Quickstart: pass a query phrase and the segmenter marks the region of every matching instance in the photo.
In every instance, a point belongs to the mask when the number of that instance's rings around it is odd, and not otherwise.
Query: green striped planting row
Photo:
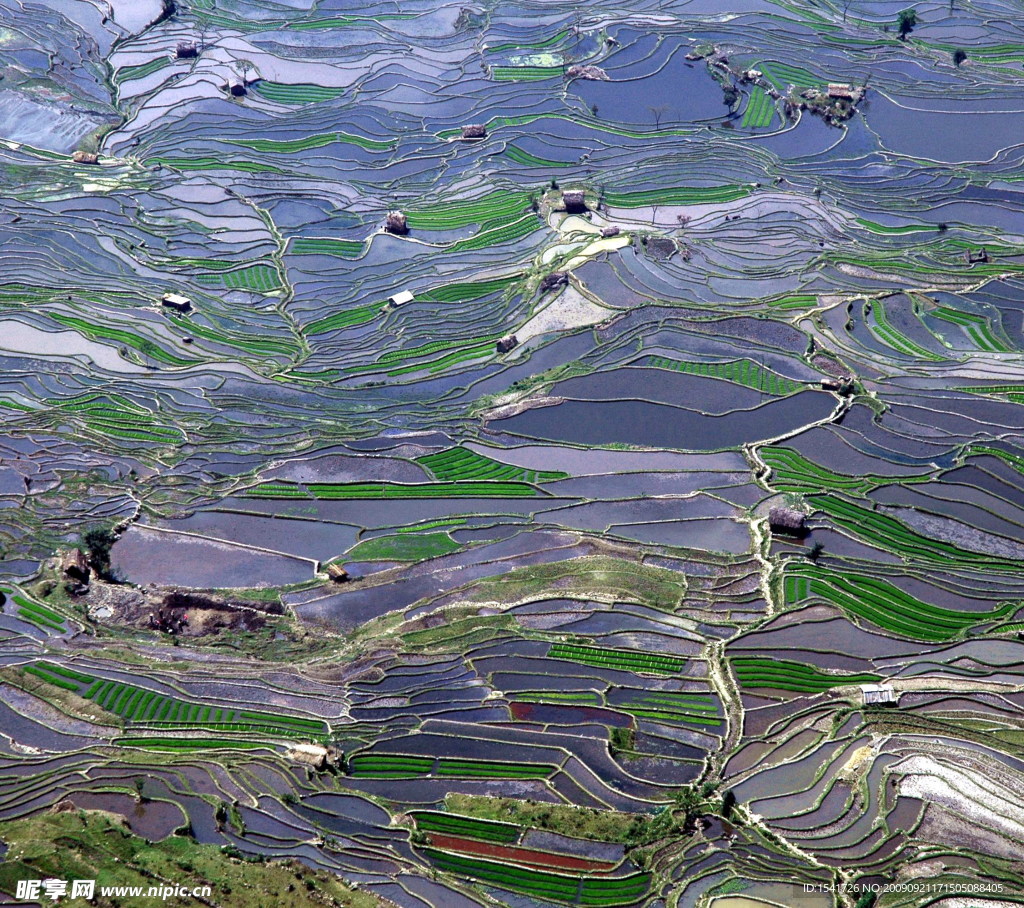
[[[256,93],[274,102],[286,104],[307,104],[331,100],[343,94],[346,89],[308,84],[293,84],[281,83],[265,80],[260,80],[252,87]]]
[[[489,480],[517,480],[527,482],[543,482],[565,478],[569,475],[560,471],[544,471],[532,470],[497,461],[464,447],[458,446],[436,453],[416,458],[417,462],[428,468],[440,481]]]
[[[349,760],[349,774],[355,777],[388,778],[412,778],[429,775],[445,777],[473,778],[544,779],[556,772],[556,767],[548,764],[508,763],[498,761],[427,757],[396,754],[368,753],[356,755]]]
[[[817,565],[792,565],[785,578],[784,589],[787,604],[798,604],[810,598],[822,599],[837,606],[850,615],[855,615],[881,628],[916,640],[938,642],[954,639],[970,628],[1010,617],[1019,607],[1016,603],[1006,602],[987,612],[953,610],[926,603],[883,579],[866,575],[832,571]]]
[[[292,254],[300,255],[311,254],[320,254],[331,255],[344,258],[357,258],[363,253],[364,245],[363,241],[326,238],[315,238],[293,237],[290,242],[288,249]]]
[[[872,673],[827,673],[814,666],[799,662],[763,657],[733,657],[731,661],[739,683],[746,688],[772,688],[804,693],[820,693],[839,686],[874,683],[880,680],[880,676]]]
[[[468,817],[433,811],[415,811],[410,813],[418,829],[424,831],[469,837],[485,841],[509,844],[518,842],[522,828],[511,824]]]
[[[592,666],[638,672],[647,672],[665,674],[676,674],[682,671],[686,664],[686,660],[682,658],[629,650],[618,650],[572,644],[554,643],[548,650],[548,657],[568,660]]]
[[[751,92],[741,123],[742,128],[760,129],[769,126],[775,118],[776,113],[774,101],[768,93],[759,87],[754,87]]]
[[[805,387],[803,383],[787,378],[769,370],[748,359],[742,359],[725,362],[686,362],[653,355],[650,359],[650,365],[659,368],[691,374],[723,379],[747,386],[765,393],[782,396],[792,393]]]
[[[423,852],[439,869],[485,883],[529,894],[541,898],[572,904],[591,906],[608,906],[632,904],[644,898],[650,887],[651,874],[638,873],[623,877],[566,875],[463,855],[457,855],[430,848],[424,848]]]
[[[236,708],[225,708],[184,701],[155,691],[118,681],[101,679],[68,670],[50,663],[40,662],[25,667],[25,671],[43,678],[52,684],[74,692],[130,723],[159,727],[196,727],[225,730],[250,730],[287,735],[320,737],[327,733],[324,721],[284,715],[276,715]]]
[[[275,266],[260,264],[250,266],[233,270],[197,276],[196,281],[203,286],[259,291],[264,293],[280,289],[282,285],[281,275]]]
[[[806,499],[812,506],[828,515],[839,527],[875,547],[890,551],[906,559],[913,559],[949,567],[1007,572],[1024,572],[1024,562],[1000,558],[958,548],[953,544],[923,536],[895,518],[860,506],[834,495],[813,495]]]

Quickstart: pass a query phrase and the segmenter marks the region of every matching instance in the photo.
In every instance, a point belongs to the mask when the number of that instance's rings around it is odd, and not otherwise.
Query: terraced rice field
[[[1024,284],[1020,4],[997,0],[947,4],[638,2],[266,2],[0,3],[0,760],[0,903],[33,902],[18,881],[89,878],[122,886],[151,874],[187,886],[211,883],[210,904],[427,908],[634,906],[638,908],[957,908],[1022,899],[1024,823]]]

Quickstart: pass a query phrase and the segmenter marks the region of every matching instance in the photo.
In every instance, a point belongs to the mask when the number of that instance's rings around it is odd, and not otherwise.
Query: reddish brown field
[[[433,846],[455,852],[500,860],[506,860],[517,864],[539,868],[595,873],[606,873],[615,867],[615,863],[588,859],[518,847],[478,841],[458,836],[432,833],[429,838]]]

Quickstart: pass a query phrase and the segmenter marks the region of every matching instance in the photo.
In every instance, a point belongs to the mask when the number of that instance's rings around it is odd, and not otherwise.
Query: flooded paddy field
[[[578,905],[851,908],[803,885],[934,879],[952,890],[996,882],[1019,894],[1024,718],[1024,324],[1020,9],[1005,0],[966,4],[706,2],[285,3],[227,0],[23,6],[0,0],[0,421],[0,825],[99,811],[154,848],[186,838],[271,865],[325,870],[370,903],[415,908]],[[35,863],[31,877],[72,877],[68,865]],[[890,893],[878,908],[917,908],[914,894]],[[13,871],[0,855],[0,894]]]

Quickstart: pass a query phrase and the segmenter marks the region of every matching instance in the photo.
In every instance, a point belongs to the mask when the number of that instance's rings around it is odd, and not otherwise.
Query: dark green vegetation
[[[217,904],[230,908],[256,908],[270,901],[285,908],[302,908],[315,905],[342,908],[372,908],[382,903],[370,894],[354,891],[326,872],[315,872],[294,861],[250,862],[231,857],[215,845],[199,844],[189,836],[173,836],[156,843],[130,833],[123,823],[109,815],[92,811],[46,812],[30,818],[5,822],[4,839],[9,848],[0,866],[0,891],[13,892],[20,879],[56,878],[65,880],[92,879],[97,882],[96,906],[111,908],[124,903],[117,897],[99,897],[100,887],[142,887],[143,892],[165,880],[190,888],[209,885]]]

